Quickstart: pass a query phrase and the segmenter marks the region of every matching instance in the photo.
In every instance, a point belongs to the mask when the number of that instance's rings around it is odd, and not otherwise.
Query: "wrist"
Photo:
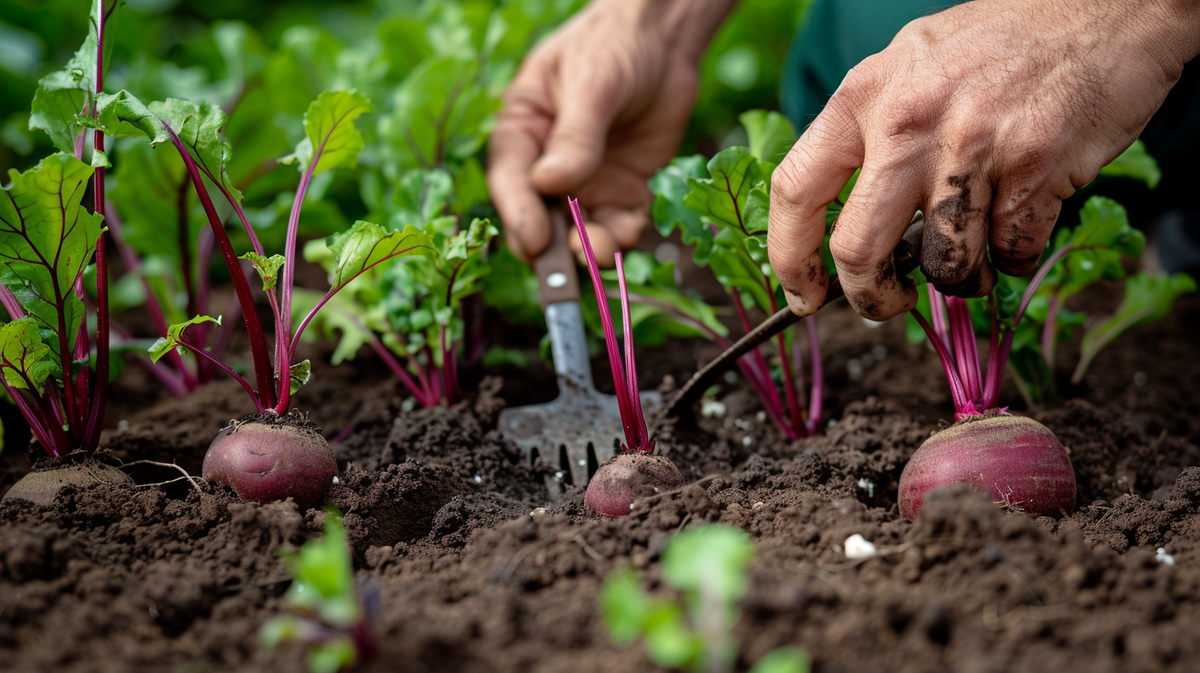
[[[651,33],[671,50],[694,62],[698,62],[709,42],[738,0],[594,0],[593,5],[620,13],[632,26]]]

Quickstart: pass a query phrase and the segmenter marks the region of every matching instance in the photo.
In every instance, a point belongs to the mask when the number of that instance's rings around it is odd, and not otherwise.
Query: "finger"
[[[922,171],[916,163],[906,160],[874,165],[868,157],[853,191],[839,216],[830,238],[830,250],[836,264],[841,285],[852,308],[864,317],[878,322],[912,309],[918,300],[915,285],[910,279],[897,275],[893,253],[919,206],[919,187]]]
[[[600,207],[594,209],[593,219],[607,230],[616,244],[622,251],[631,249],[637,245],[650,223],[648,208],[644,206],[636,208]]]
[[[499,116],[489,144],[488,186],[505,231],[507,243],[516,255],[527,262],[541,253],[549,243],[550,237],[549,217],[541,197],[530,178],[530,169],[540,152],[542,139],[550,123],[534,106],[515,97],[506,101],[506,108]]]
[[[826,229],[826,206],[836,198],[863,160],[863,146],[858,125],[845,108],[833,99],[799,139],[772,175],[767,239],[769,259],[792,310],[799,315],[810,315],[824,303],[828,282],[828,274],[820,252]]]
[[[1062,207],[1062,200],[1047,190],[1030,190],[1002,180],[997,188],[990,215],[989,240],[991,262],[998,271],[1015,276],[1025,276],[1036,272]]]
[[[531,174],[534,185],[544,193],[563,194],[576,188],[594,174],[602,161],[610,126],[618,108],[618,87],[613,83],[587,82],[585,78],[579,78],[579,84],[574,80],[559,94],[553,122],[541,156],[533,166]]]
[[[598,266],[602,268],[613,268],[615,264],[615,254],[622,249],[610,230],[603,225],[588,221],[585,226]],[[582,265],[587,265],[586,256],[583,255],[582,245],[577,231],[571,228],[569,246]]]
[[[996,280],[995,271],[987,260],[988,218],[991,202],[991,187],[980,171],[965,170],[948,174],[944,172],[936,179],[924,209],[926,217],[922,255],[922,270],[928,280],[944,293],[962,297],[981,297],[991,292]]]

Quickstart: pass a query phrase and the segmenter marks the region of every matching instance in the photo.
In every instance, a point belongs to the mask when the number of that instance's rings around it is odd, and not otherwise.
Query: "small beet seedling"
[[[231,148],[219,133],[225,118],[218,107],[172,99],[146,106],[126,91],[100,96],[97,119],[83,122],[115,135],[143,134],[155,145],[167,142],[178,151],[205,212],[219,251],[232,279],[249,338],[254,374],[253,383],[188,337],[189,328],[221,320],[201,314],[174,326],[149,350],[156,361],[174,351],[188,351],[235,379],[249,395],[257,413],[225,427],[213,442],[203,464],[204,478],[232,486],[244,500],[265,501],[293,497],[302,507],[321,503],[338,469],[331,450],[321,434],[298,413],[289,411],[291,398],[310,378],[310,362],[296,360],[296,352],[303,332],[323,306],[360,275],[389,260],[404,255],[433,255],[436,251],[432,238],[412,225],[390,231],[370,222],[358,221],[349,230],[329,238],[326,245],[332,257],[329,290],[293,325],[293,302],[299,218],[313,176],[339,167],[353,167],[365,143],[353,120],[373,109],[369,100],[354,91],[324,91],[304,115],[305,137],[283,162],[297,165],[301,175],[287,227],[285,255],[266,256],[225,173]],[[204,184],[207,177],[237,213],[254,251],[238,257]],[[249,282],[241,271],[240,260],[248,260],[258,272],[275,324],[273,349],[268,350],[266,329],[260,319]]]
[[[622,253],[616,253],[615,260],[621,304],[624,342],[624,361],[622,356],[598,264],[587,233],[577,201],[570,200],[569,205],[587,262],[603,328],[610,367],[626,441],[621,443],[620,453],[600,466],[590,481],[585,496],[585,507],[601,515],[612,518],[628,514],[636,498],[676,489],[682,485],[682,477],[676,467],[665,457],[653,455],[654,443],[649,434],[642,407],[637,377],[628,293],[625,281]]]
[[[666,584],[682,594],[682,601],[651,597],[642,589],[637,572],[626,568],[607,578],[600,594],[601,612],[614,641],[623,646],[642,639],[651,660],[658,666],[704,673],[729,673],[734,670],[738,649],[732,630],[738,619],[737,603],[747,588],[746,568],[754,556],[754,547],[746,533],[740,529],[721,525],[711,525],[682,531],[669,541],[662,557],[662,575]],[[807,673],[810,664],[804,652],[795,648],[785,647],[768,652],[751,668],[751,673]]]
[[[284,599],[295,614],[274,618],[262,627],[259,637],[261,646],[269,649],[285,642],[301,642],[308,646],[308,666],[310,673],[331,673],[367,663],[376,657],[377,649],[370,627],[369,601],[363,601],[356,590],[351,555],[341,518],[333,511],[326,514],[324,537],[305,542],[298,553],[285,553],[285,562],[294,579]]]
[[[4,389],[30,425],[34,439],[50,456],[90,455],[98,446],[106,410],[109,370],[108,266],[102,225],[105,202],[105,135],[98,131],[93,134],[90,162],[84,163],[86,133],[63,121],[81,112],[94,115],[96,101],[103,89],[106,42],[105,29],[119,3],[112,0],[98,0],[91,16],[89,38],[65,68],[41,80],[33,106],[32,125],[46,130],[60,150],[24,173],[13,170],[0,198],[0,300],[10,319],[0,327],[0,367]],[[108,481],[129,482],[129,478],[118,470],[90,461],[44,472],[31,472],[4,496],[48,503],[62,486]],[[88,328],[84,276],[93,259],[95,265],[96,327],[94,356]],[[81,204],[89,181],[93,188],[93,212],[88,212]]]
[[[695,246],[694,262],[709,268],[728,293],[744,332],[752,330],[750,307],[773,314],[785,303],[779,282],[769,264],[766,247],[770,181],[774,169],[796,139],[794,129],[782,114],[752,111],[739,116],[748,135],[748,147],[729,147],[706,161],[703,156],[679,157],[649,180],[656,197],[653,207],[654,222],[664,236],[679,228],[684,243]],[[776,336],[777,360],[773,366],[760,347],[738,360],[738,366],[755,391],[773,422],[789,440],[818,433],[823,412],[823,378],[815,321],[811,315],[804,322],[812,364],[812,384],[806,402],[801,353],[804,343],[797,330]],[[660,307],[685,319],[688,324],[726,349],[730,344],[722,327],[712,327],[706,315],[692,310],[697,306],[675,302]]]
[[[1074,290],[1070,278],[1096,280],[1106,267],[1119,266],[1122,253],[1136,259],[1142,249],[1141,235],[1130,227],[1123,208],[1108,199],[1093,196],[1082,209],[1080,226],[1060,236],[1060,246],[1049,255],[1018,297],[1015,280],[1002,275],[991,295],[983,301],[944,296],[933,287],[928,286],[930,321],[915,308],[911,313],[936,350],[949,382],[956,411],[954,425],[933,435],[916,452],[901,474],[899,489],[900,514],[915,519],[929,490],[950,483],[965,482],[1010,508],[1035,516],[1056,516],[1074,510],[1076,483],[1070,460],[1060,441],[1049,429],[1032,419],[1010,415],[998,402],[1006,364],[1014,348],[1014,336],[1021,333],[1023,319],[1044,280],[1054,274],[1052,297]],[[1085,336],[1082,368],[1090,359],[1091,341],[1104,339],[1106,344],[1127,328],[1166,314],[1178,292],[1196,287],[1187,276],[1153,278],[1142,273],[1130,278],[1125,299],[1116,316]],[[990,345],[984,370],[980,366],[973,313],[988,329]],[[1055,312],[1062,306],[1052,299],[1044,322],[1053,330]],[[1026,345],[1038,339],[1025,337]],[[1066,270],[1054,271],[1061,262]]]

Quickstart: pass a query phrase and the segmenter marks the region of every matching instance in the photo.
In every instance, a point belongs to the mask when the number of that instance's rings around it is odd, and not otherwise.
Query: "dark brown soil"
[[[1200,350],[1191,328],[1200,322],[1200,299],[1188,298],[1167,322],[1137,329],[1098,359],[1086,384],[1070,400],[1031,414],[1058,434],[1070,452],[1079,479],[1077,513],[1061,521],[1006,512],[970,491],[949,489],[932,494],[916,523],[898,517],[896,483],[907,457],[953,412],[940,370],[927,347],[906,344],[899,321],[870,329],[842,306],[823,311],[819,320],[826,352],[829,427],[823,436],[794,443],[782,442],[744,387],[728,384],[719,396],[727,414],[660,429],[657,443],[683,473],[685,488],[640,501],[628,517],[611,521],[585,516],[579,488],[554,507],[548,503],[543,470],[526,467],[494,428],[499,408],[549,397],[554,379],[541,367],[473,381],[471,401],[451,409],[401,412],[401,391],[369,357],[333,369],[313,350],[314,382],[299,397],[337,451],[343,475],[330,500],[343,511],[361,583],[377,590],[383,607],[374,625],[382,655],[368,670],[516,672],[653,671],[641,648],[612,645],[596,610],[595,595],[605,575],[628,563],[643,569],[648,586],[659,586],[658,556],[672,532],[718,520],[748,530],[759,548],[738,627],[740,671],[777,645],[798,645],[812,653],[817,671],[1200,671],[1200,382]],[[226,490],[182,480],[170,469],[142,464],[128,470],[140,485],[67,488],[50,507],[7,501],[0,505],[0,669],[19,671],[301,671],[302,649],[259,650],[255,637],[262,623],[281,611],[288,578],[278,554],[319,533],[323,514],[287,503],[241,504]],[[197,475],[204,450],[220,427],[248,411],[238,386],[221,381],[184,400],[165,398],[136,374],[118,385],[105,443],[119,460],[173,461]],[[684,377],[716,349],[701,343],[648,352],[645,385]],[[3,487],[28,470],[29,457],[11,446],[0,459]],[[847,561],[841,546],[855,532],[878,545],[878,557]],[[1172,566],[1155,559],[1159,546],[1175,558]]]

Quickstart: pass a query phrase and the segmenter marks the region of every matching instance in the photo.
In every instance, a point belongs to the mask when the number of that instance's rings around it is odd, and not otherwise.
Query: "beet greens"
[[[114,0],[98,0],[89,19],[89,37],[67,66],[39,81],[30,126],[46,130],[61,151],[42,160],[36,167],[22,173],[13,171],[0,199],[0,299],[10,318],[0,329],[0,366],[4,387],[30,425],[34,438],[52,457],[97,449],[106,409],[109,366],[108,266],[101,224],[105,207],[105,136],[99,130],[92,134],[91,163],[83,162],[87,134],[70,121],[78,114],[94,115],[103,90],[106,56],[112,42],[106,40],[105,28],[119,4]],[[94,368],[84,294],[84,274],[93,259],[96,273],[96,322]],[[90,180],[93,193],[93,212],[89,212],[80,205]]]
[[[324,92],[310,106],[304,117],[305,136],[293,154],[280,161],[296,165],[302,174],[288,221],[286,254],[267,257],[244,212],[225,171],[230,149],[219,133],[225,118],[217,107],[172,99],[146,106],[125,91],[101,99],[97,126],[119,135],[142,133],[155,145],[168,141],[182,157],[233,283],[250,340],[254,374],[253,384],[211,353],[187,338],[187,328],[218,320],[205,315],[174,325],[150,350],[156,360],[179,348],[190,351],[235,379],[247,391],[259,413],[282,414],[288,410],[291,396],[309,379],[309,361],[295,362],[296,350],[304,330],[323,306],[361,274],[393,258],[406,254],[433,255],[433,240],[413,226],[390,232],[377,225],[361,220],[347,231],[331,237],[326,243],[336,262],[330,278],[331,287],[293,327],[292,303],[299,218],[313,176],[335,168],[354,166],[364,141],[352,122],[372,109],[371,102],[355,91]],[[241,221],[254,249],[238,258],[205,185],[205,177],[217,188]],[[275,327],[275,342],[269,354],[266,333],[255,306],[252,290],[240,268],[240,258],[249,261],[260,275]]]
[[[756,308],[770,316],[786,303],[766,251],[770,179],[775,167],[796,140],[791,124],[780,114],[754,111],[739,116],[748,136],[748,147],[729,147],[707,161],[701,156],[679,157],[652,178],[649,185],[656,196],[652,212],[657,226],[664,236],[679,228],[684,243],[695,245],[694,259],[698,265],[708,266],[728,293],[743,332],[753,329],[751,310]],[[760,347],[738,360],[738,367],[757,393],[771,419],[789,440],[818,433],[823,412],[823,377],[814,316],[804,319],[805,340],[800,337],[800,329],[777,336],[774,343],[777,351],[772,361]],[[687,319],[705,335],[726,349],[731,343],[722,332],[709,327],[705,318],[676,305],[662,308]],[[811,387],[806,397],[801,355],[806,344],[812,361]]]

